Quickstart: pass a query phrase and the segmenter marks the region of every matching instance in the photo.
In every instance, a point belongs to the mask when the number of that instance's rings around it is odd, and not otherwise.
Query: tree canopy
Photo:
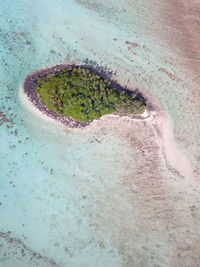
[[[73,67],[69,67],[59,72],[48,74],[41,78],[37,77],[37,85],[36,90],[41,100],[47,108],[59,114],[68,116],[78,121],[85,122],[102,116],[103,115],[115,112],[122,114],[141,114],[145,109],[145,102],[135,94],[127,90],[121,90],[113,85],[109,81],[90,69],[78,66]]]

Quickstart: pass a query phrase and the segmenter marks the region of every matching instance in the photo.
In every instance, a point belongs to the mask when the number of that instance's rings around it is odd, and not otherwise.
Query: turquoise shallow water
[[[116,179],[124,172],[116,164],[115,159],[117,154],[126,154],[116,139],[112,140],[112,135],[100,144],[96,139],[86,135],[73,133],[66,134],[62,128],[46,123],[25,110],[18,97],[18,89],[23,78],[31,71],[42,66],[54,64],[68,60],[80,59],[88,57],[95,59],[91,52],[77,43],[81,38],[80,23],[84,22],[82,26],[84,28],[83,37],[87,36],[87,31],[97,31],[93,29],[95,22],[89,16],[86,11],[70,1],[48,2],[7,1],[1,4],[1,55],[1,101],[1,112],[13,122],[2,124],[1,129],[1,200],[1,232],[11,231],[11,237],[20,239],[31,250],[54,259],[59,266],[95,266],[117,266],[121,260],[115,256],[115,251],[104,250],[98,243],[98,239],[94,236],[91,216],[101,216],[101,214],[95,214],[95,203],[104,191],[113,187],[114,181],[109,181],[111,175]],[[30,261],[32,254],[14,240],[13,245],[15,252],[24,249],[27,256],[17,256],[12,253],[12,247],[2,252],[0,266],[35,266],[37,259]],[[39,266],[46,266],[45,260],[41,259]],[[110,38],[108,29],[105,38]],[[105,39],[102,43],[106,45]]]
[[[176,241],[172,241],[167,234],[162,236],[163,222],[158,222],[143,236],[141,225],[145,222],[148,216],[148,204],[153,194],[150,183],[142,180],[150,190],[141,197],[130,195],[140,189],[145,191],[140,181],[132,182],[138,176],[145,177],[143,170],[150,176],[151,171],[145,155],[155,156],[149,147],[158,145],[151,138],[146,148],[143,143],[144,132],[134,139],[130,132],[142,126],[133,126],[128,120],[129,128],[125,133],[117,128],[122,124],[110,124],[108,128],[101,126],[84,131],[68,130],[43,120],[27,110],[19,98],[19,89],[21,82],[28,73],[38,68],[75,60],[81,62],[87,58],[115,71],[125,84],[137,86],[146,93],[154,95],[172,118],[177,136],[183,138],[184,142],[178,144],[189,154],[195,166],[195,157],[198,152],[196,143],[187,141],[187,137],[198,114],[189,103],[185,108],[181,105],[187,98],[191,98],[190,91],[186,89],[190,79],[176,62],[176,55],[172,58],[167,42],[157,39],[157,34],[152,34],[147,22],[152,21],[154,16],[158,16],[158,10],[148,15],[148,5],[143,11],[143,5],[129,2],[103,1],[96,2],[92,1],[42,1],[8,0],[0,2],[0,60],[1,64],[0,73],[0,136],[1,140],[0,153],[0,229],[1,233],[0,266],[116,266],[155,266],[154,263],[159,262],[160,266],[168,266]],[[144,159],[138,162],[138,146],[144,153]],[[170,72],[181,76],[182,83],[174,76],[170,80]],[[125,42],[137,42],[138,47],[133,48]],[[140,206],[141,199],[145,199],[144,212]],[[193,140],[198,136],[198,130],[191,133]],[[161,168],[157,170],[161,177],[165,171]],[[181,94],[183,102],[178,102],[176,97]],[[172,183],[174,173],[165,179],[170,178]],[[153,207],[159,206],[154,200]],[[182,126],[187,122],[187,130]],[[159,68],[167,68],[168,72],[164,71]],[[192,112],[193,120],[188,119]],[[157,190],[159,186],[152,181]],[[149,137],[154,135],[148,130]],[[160,25],[157,21],[156,26],[160,29]],[[161,230],[156,231],[158,224]],[[129,146],[132,141],[135,146]],[[170,210],[165,207],[164,212]],[[153,23],[152,30],[156,28]]]

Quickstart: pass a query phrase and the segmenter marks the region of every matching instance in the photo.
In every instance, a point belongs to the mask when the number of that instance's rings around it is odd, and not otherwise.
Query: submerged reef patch
[[[95,119],[107,114],[131,115],[141,115],[146,109],[146,104],[144,98],[139,94],[121,86],[114,81],[103,71],[97,71],[94,67],[83,65],[59,65],[54,67],[35,72],[27,77],[24,82],[24,91],[32,102],[37,108],[48,116],[72,127],[85,126],[92,122]]]

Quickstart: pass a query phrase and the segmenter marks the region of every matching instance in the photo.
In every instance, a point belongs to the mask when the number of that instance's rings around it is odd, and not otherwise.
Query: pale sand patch
[[[140,116],[140,117],[145,118],[147,118],[151,116],[150,112],[146,109]]]
[[[165,115],[164,116],[156,119],[155,118],[153,123],[160,133],[161,140],[161,144],[163,148],[163,151],[165,159],[170,166],[179,172],[180,175],[185,177],[186,178],[191,178],[193,175],[193,169],[190,162],[188,158],[179,148],[174,137],[173,128],[170,118]]]

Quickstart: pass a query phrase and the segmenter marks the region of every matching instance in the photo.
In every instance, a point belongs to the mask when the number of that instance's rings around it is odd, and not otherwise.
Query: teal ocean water
[[[167,170],[165,160],[159,153],[160,144],[157,140],[155,131],[144,122],[134,122],[129,119],[116,118],[98,121],[95,126],[84,130],[71,130],[42,119],[27,108],[19,96],[19,88],[25,76],[35,69],[72,61],[81,62],[88,59],[113,70],[122,83],[139,89],[157,101],[171,119],[174,127],[178,147],[188,156],[198,175],[199,169],[196,160],[198,153],[196,140],[199,133],[198,127],[191,132],[198,116],[196,105],[190,101],[193,97],[192,85],[190,74],[178,62],[179,48],[174,46],[175,53],[171,52],[168,38],[159,39],[159,33],[163,24],[153,19],[160,16],[157,9],[152,10],[146,1],[139,4],[135,1],[108,1],[60,0],[56,1],[22,0],[0,0],[0,145],[0,267],[33,266],[114,266],[179,266],[171,264],[171,260],[179,264],[177,242],[193,238],[194,231],[199,229],[186,204],[196,205],[196,195],[191,184],[187,189],[187,177],[177,176],[176,170]],[[163,234],[165,228],[173,229],[172,222],[176,224],[178,219],[181,226],[176,229],[177,233],[170,232]],[[173,208],[175,203],[182,207],[180,214]],[[183,213],[189,216],[188,223],[184,221]],[[197,210],[193,209],[194,216],[198,216]],[[189,245],[192,249],[197,239]],[[181,101],[176,100],[181,95]],[[188,100],[188,106],[183,104]],[[190,259],[186,256],[185,262]]]

